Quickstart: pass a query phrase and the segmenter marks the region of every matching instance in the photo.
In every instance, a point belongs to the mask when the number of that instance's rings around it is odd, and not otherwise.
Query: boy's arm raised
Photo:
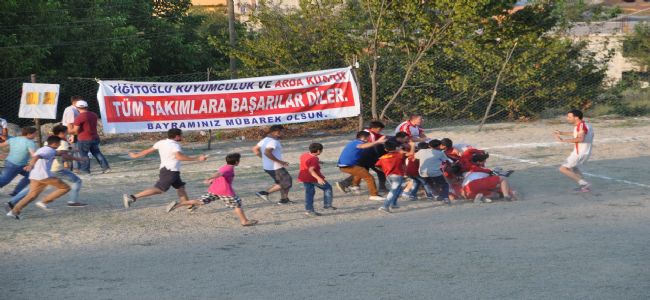
[[[143,157],[155,151],[156,151],[156,149],[152,147],[150,148],[149,148],[139,152],[129,152],[129,154],[128,154],[131,158],[135,159]]]

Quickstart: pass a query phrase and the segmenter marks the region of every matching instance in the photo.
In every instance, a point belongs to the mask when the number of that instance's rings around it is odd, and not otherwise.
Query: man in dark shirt
[[[102,173],[106,173],[110,172],[110,168],[108,162],[99,149],[99,137],[97,130],[98,117],[95,113],[88,110],[88,104],[85,100],[80,100],[75,103],[75,105],[79,111],[79,115],[75,117],[74,126],[70,134],[76,134],[78,139],[79,150],[81,157],[88,157],[88,153],[91,153],[98,161],[102,169]],[[90,174],[90,160],[80,162],[80,171],[83,173]]]

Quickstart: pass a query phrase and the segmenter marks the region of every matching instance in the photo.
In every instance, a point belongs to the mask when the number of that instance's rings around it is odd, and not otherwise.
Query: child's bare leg
[[[504,178],[502,176],[500,186],[501,190],[501,194],[502,193],[504,197],[509,197],[511,196],[511,192],[510,187],[508,181]]]
[[[149,188],[142,191],[141,192],[134,195],[133,196],[138,200],[142,198],[151,196],[163,193],[163,191],[159,189],[154,187],[155,188]]]
[[[559,169],[560,172],[566,176],[572,179],[578,183],[583,179],[581,175],[582,175],[580,171],[576,172],[575,171],[576,167],[571,169],[564,166],[561,166]]]
[[[243,210],[241,207],[238,207],[234,208],[235,213],[238,217],[240,221],[241,224],[244,225],[248,223],[249,221],[245,215]]]
[[[267,191],[268,194],[270,194],[278,191],[281,190],[281,186],[278,184],[274,184],[274,185],[270,187]]]
[[[175,208],[183,206],[195,206],[204,205],[203,201],[199,200],[188,200],[182,201],[182,200],[176,204]]]
[[[177,189],[177,194],[181,203],[189,201],[189,199],[185,189],[185,187],[182,187]]]

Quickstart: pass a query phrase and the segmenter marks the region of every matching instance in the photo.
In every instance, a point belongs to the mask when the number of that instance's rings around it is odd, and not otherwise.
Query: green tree
[[[634,29],[634,33],[626,37],[623,43],[623,55],[633,60],[638,66],[647,68],[650,67],[650,24],[644,22],[636,25]]]

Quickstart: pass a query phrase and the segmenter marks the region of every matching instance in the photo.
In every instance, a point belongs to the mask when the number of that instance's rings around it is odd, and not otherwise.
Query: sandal
[[[247,223],[241,225],[245,227],[253,226],[257,224],[258,224],[258,220],[249,220]]]

